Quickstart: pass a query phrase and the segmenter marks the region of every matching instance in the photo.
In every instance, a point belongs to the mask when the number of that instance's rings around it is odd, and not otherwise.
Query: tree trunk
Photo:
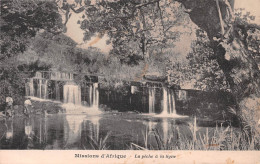
[[[251,55],[247,49],[245,42],[245,34],[241,34],[241,32],[234,22],[230,26],[230,14],[228,10],[231,6],[232,10],[234,5],[234,0],[224,1],[226,0],[219,0],[219,5],[213,0],[175,0],[183,4],[185,8],[189,10],[188,14],[189,14],[192,21],[202,29],[206,31],[208,36],[211,43],[211,46],[214,51],[214,55],[220,67],[225,75],[227,82],[229,83],[232,94],[233,94],[237,104],[235,108],[239,111],[244,110],[240,108],[246,107],[240,104],[243,102],[248,102],[249,100],[257,104],[256,107],[252,107],[248,110],[256,110],[253,112],[258,112],[258,120],[259,118],[260,110],[259,105],[260,101],[260,74],[258,66],[256,62]],[[227,39],[223,34],[223,29],[229,33]],[[227,3],[230,5],[229,7]]]

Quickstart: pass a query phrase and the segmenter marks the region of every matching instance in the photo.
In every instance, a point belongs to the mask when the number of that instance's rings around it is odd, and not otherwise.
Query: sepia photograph
[[[246,152],[248,157],[260,163],[260,158],[255,156],[260,151],[260,0],[88,0],[1,0],[0,39],[1,50],[0,57],[0,158],[5,150],[63,150],[67,153],[74,149],[73,158],[126,158],[127,156],[113,153],[100,155],[86,152],[93,150],[98,153],[108,150],[127,150],[133,152],[197,151],[218,152],[227,151]],[[155,154],[138,155],[134,153],[133,158],[156,158]],[[170,156],[160,156],[164,158],[178,158],[177,154]],[[226,163],[231,164],[236,163],[229,158]]]

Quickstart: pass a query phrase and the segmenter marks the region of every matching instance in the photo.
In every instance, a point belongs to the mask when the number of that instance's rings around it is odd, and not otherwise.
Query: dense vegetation
[[[57,1],[25,0],[20,1],[10,0],[2,0],[1,5],[1,17],[0,22],[1,26],[0,85],[0,104],[4,104],[4,98],[8,95],[12,95],[17,103],[24,94],[24,79],[34,75],[36,70],[52,70],[91,74],[101,74],[114,85],[121,85],[123,80],[141,81],[144,75],[152,74],[156,76],[170,76],[169,84],[176,84],[180,85],[185,81],[195,81],[195,87],[206,90],[225,90],[231,92],[236,100],[236,105],[229,109],[241,119],[241,127],[251,136],[256,132],[256,121],[260,116],[256,114],[259,110],[260,74],[258,65],[259,59],[260,26],[249,23],[253,17],[248,13],[244,16],[241,11],[233,12],[233,0],[219,0],[217,5],[215,1],[181,0],[172,1],[164,0],[156,0],[152,1],[140,0],[95,1],[75,1],[75,4],[70,4],[65,0],[61,3]],[[85,32],[84,39],[88,40],[94,36],[103,37],[106,33],[109,37],[108,43],[114,46],[108,56],[95,48],[84,50],[77,48],[76,43],[61,33],[66,30],[66,25],[71,13],[85,12],[79,23]],[[174,51],[175,42],[179,39],[183,32],[177,30],[191,25],[193,21],[197,26],[197,38],[192,44],[192,51],[188,54],[186,62],[175,59],[178,54]],[[65,13],[66,22],[62,21],[61,12]]]

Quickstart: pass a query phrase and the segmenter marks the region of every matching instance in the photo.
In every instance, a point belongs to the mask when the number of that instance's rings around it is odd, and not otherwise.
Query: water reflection
[[[99,139],[99,125],[100,127],[99,123],[100,117],[96,116],[98,117],[92,117],[89,119],[88,119],[84,125],[86,126],[85,129],[87,128],[89,130],[89,134],[88,135],[91,139],[96,140],[98,141]]]
[[[157,118],[135,114],[128,114],[126,113],[121,115],[104,114],[92,116],[87,114],[83,115],[49,115],[46,117],[42,117],[20,118],[8,120],[0,124],[0,130],[1,134],[5,134],[1,141],[0,148],[3,149],[99,149],[106,148],[118,150],[121,149],[128,149],[131,143],[135,143],[143,146],[148,143],[156,148],[155,131],[160,136],[162,144],[167,144],[167,140],[168,140],[176,135],[176,126],[183,132],[187,129],[187,123],[170,118]],[[110,134],[105,142],[103,142],[107,135]]]
[[[162,119],[162,123],[161,123],[163,134],[163,143],[166,144],[168,139],[168,137],[169,131],[168,133],[169,127],[169,121],[168,123],[167,119]]]
[[[73,147],[76,148],[75,145],[76,147],[79,143],[81,135],[82,127],[82,125],[84,118],[87,116],[83,115],[65,115],[66,122],[64,124],[64,134],[65,148]]]
[[[24,132],[25,130],[25,134],[28,138],[32,137],[30,136],[33,135],[33,129],[32,131],[33,127],[32,129],[33,122],[32,124],[33,120],[34,119],[26,118],[25,121],[25,128]]]
[[[84,149],[99,149],[101,142],[103,136],[100,137],[100,125],[99,120],[102,119],[98,116],[92,116],[94,117],[85,118],[83,126],[84,127],[82,133],[83,133],[82,138],[82,145]]]
[[[7,128],[6,133],[6,138],[7,140],[11,140],[13,137],[13,119],[9,120],[6,120],[6,124],[5,122]]]

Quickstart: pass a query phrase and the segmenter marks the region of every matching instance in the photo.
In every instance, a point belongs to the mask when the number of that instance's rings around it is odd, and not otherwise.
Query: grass
[[[86,140],[86,143],[90,144],[91,148],[94,150],[108,150],[109,148],[109,146],[107,146],[107,140],[109,137],[111,133],[111,132],[112,131],[108,132],[104,138],[95,137],[87,136],[85,142]],[[86,144],[82,144],[82,146],[86,151],[87,147],[86,149]]]
[[[230,126],[225,127],[221,126],[220,127],[216,126],[213,131],[213,134],[209,132],[209,128],[206,128],[206,132],[202,133],[203,132],[198,132],[197,122],[195,116],[194,122],[189,124],[189,131],[190,135],[186,136],[181,133],[178,127],[177,127],[172,131],[176,133],[169,135],[166,141],[167,142],[163,141],[162,136],[156,128],[151,131],[146,131],[144,137],[144,147],[131,142],[130,149],[135,150],[207,150],[260,150],[260,135],[255,135],[250,137],[245,133],[241,130],[238,129],[234,130],[234,128]],[[155,139],[155,145],[153,146],[149,144],[148,135]]]

